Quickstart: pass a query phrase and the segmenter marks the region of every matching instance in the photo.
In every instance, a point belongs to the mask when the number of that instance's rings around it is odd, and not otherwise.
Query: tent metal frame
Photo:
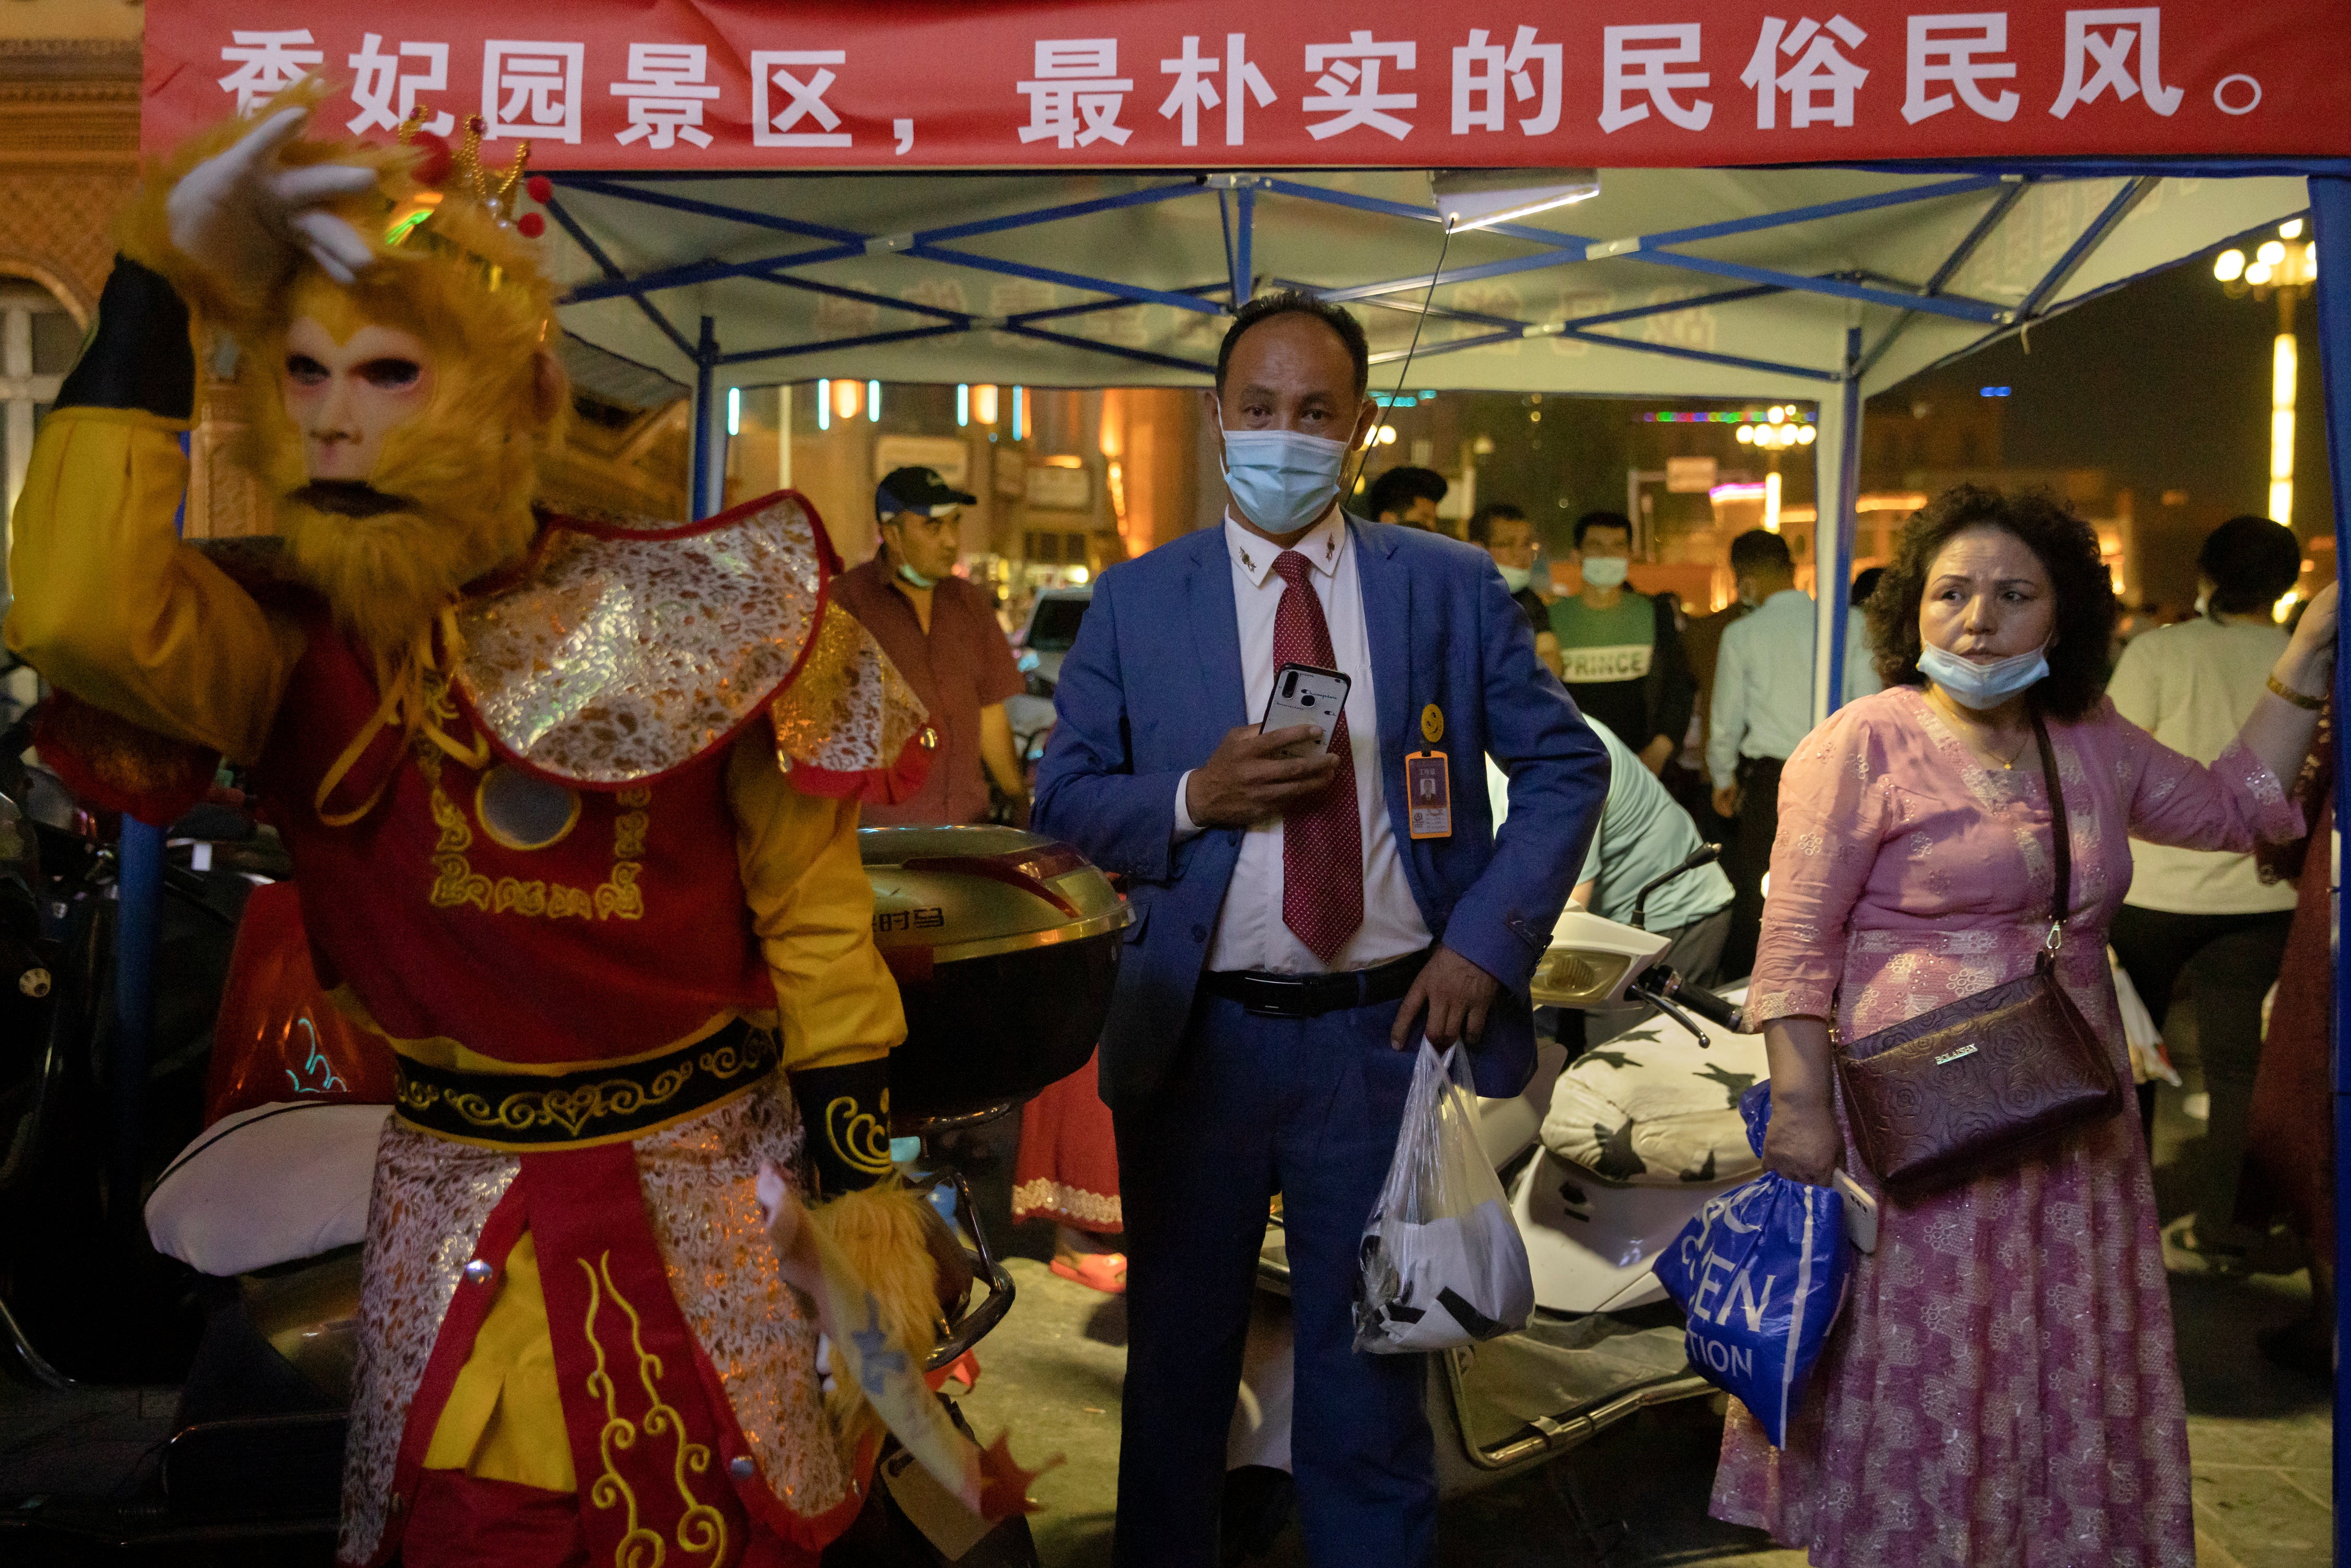
[[[1538,247],[1526,256],[1349,286],[1278,279],[1331,302],[1410,310],[1473,330],[1418,345],[1417,359],[1544,337],[1568,337],[1606,347],[1821,383],[1823,432],[1819,538],[1839,547],[1821,565],[1820,633],[1828,655],[1816,674],[1815,716],[1834,711],[1843,689],[1848,572],[1830,570],[1851,559],[1861,414],[1858,382],[1917,318],[1934,314],[2001,331],[2022,329],[2079,301],[2053,302],[2068,280],[2158,183],[2163,164],[2137,166],[2016,307],[1951,293],[1949,284],[1999,230],[2032,184],[2117,175],[2043,164],[2014,169],[1986,166],[1921,184],[1604,241],[1511,223],[1482,231]],[[705,258],[629,276],[593,238],[559,193],[544,205],[604,277],[572,288],[563,304],[627,298],[696,367],[692,494],[697,516],[717,497],[725,436],[717,423],[716,371],[818,353],[984,330],[1009,333],[1160,368],[1212,375],[1214,365],[1049,329],[1042,321],[1147,304],[1221,316],[1253,290],[1251,263],[1261,197],[1280,197],[1430,225],[1441,222],[1434,207],[1312,184],[1280,174],[1224,172],[1177,177],[1116,194],[1049,204],[973,222],[877,235],[677,193],[678,177],[562,172],[550,176],[560,192],[594,195],[791,235],[817,244],[736,262]],[[1028,230],[1061,221],[1205,195],[1217,199],[1229,278],[1216,284],[1173,291],[974,253],[954,242]],[[1694,255],[1677,247],[1869,212],[1990,193],[1993,199],[1922,285],[1853,271],[1812,275]],[[1606,329],[1633,320],[1774,293],[1802,293],[1900,311],[1872,344],[1849,329],[1838,364],[1823,368],[1646,340]],[[652,296],[736,277],[856,300],[920,319],[921,326],[727,351],[706,317],[692,343]],[[1437,283],[1457,284],[1609,259],[1630,259],[1726,280],[1732,287],[1686,298],[1545,322],[1427,304]],[[1100,297],[1080,304],[994,318],[799,277],[805,269],[875,254],[896,254],[971,270],[1058,285]]]
[[[825,243],[738,261],[706,260],[672,265],[631,277],[610,258],[559,196],[546,210],[605,276],[569,290],[563,304],[629,298],[688,361],[716,351],[716,364],[733,365],[972,330],[1011,331],[1142,363],[1209,373],[1213,367],[1135,348],[1037,330],[1034,323],[1049,317],[1150,303],[1214,316],[1248,292],[1259,196],[1280,196],[1425,224],[1439,222],[1434,209],[1265,174],[1213,174],[939,228],[877,235],[675,193],[676,175],[653,176],[659,186],[612,174],[560,172],[549,176],[560,190],[631,202]],[[1602,332],[1603,327],[1771,290],[1802,292],[1999,326],[2023,324],[2129,208],[2114,209],[2022,310],[1948,293],[1943,287],[2038,174],[1975,175],[1716,223],[1603,241],[1509,223],[1481,231],[1540,246],[1532,255],[1447,270],[1442,281],[1457,284],[1619,256],[1725,278],[1742,287],[1667,304],[1548,322],[1449,314],[1488,323],[1489,332],[1423,346],[1424,356],[1517,340],[1567,335],[1617,348],[1833,382],[1846,371],[1687,350]],[[977,254],[950,243],[1082,216],[1204,194],[1217,196],[1231,278],[1220,286],[1172,291]],[[2012,186],[1925,287],[1852,273],[1808,275],[1687,254],[1673,247],[1879,209],[1970,195]],[[693,343],[650,297],[659,292],[737,277],[817,288],[931,319],[927,327],[729,351]],[[804,268],[883,252],[1103,295],[1089,304],[994,318],[790,277]],[[1343,287],[1308,286],[1332,303],[1372,302],[1430,289],[1430,274]]]

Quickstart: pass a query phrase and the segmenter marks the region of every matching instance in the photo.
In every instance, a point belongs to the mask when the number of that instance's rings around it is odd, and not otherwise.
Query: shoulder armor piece
[[[677,769],[721,745],[796,681],[816,640],[836,559],[813,507],[789,490],[751,501],[699,523],[680,526],[637,518],[552,517],[532,562],[518,580],[461,603],[453,687],[477,726],[499,749],[535,771],[578,786],[617,789]]]
[[[810,795],[898,801],[921,786],[938,740],[923,705],[869,631],[839,605],[827,605],[816,643],[800,674],[770,708],[779,766],[794,787]]]

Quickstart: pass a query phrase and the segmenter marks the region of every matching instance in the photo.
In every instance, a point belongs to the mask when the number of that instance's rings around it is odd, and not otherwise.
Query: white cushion
[[[1568,1067],[1558,1082],[1539,1136],[1552,1154],[1610,1183],[1661,1186],[1741,1181],[1761,1171],[1736,1104],[1745,1088],[1768,1077],[1768,1061],[1761,1035],[1733,1035],[1709,1025],[1713,1046],[1701,1048],[1686,1029],[1655,1015],[1642,1025],[1587,1051]]]
[[[259,1105],[224,1118],[190,1143],[160,1179],[144,1209],[155,1249],[209,1275],[229,1277],[357,1243],[364,1234],[377,1145],[390,1106],[299,1100]]]

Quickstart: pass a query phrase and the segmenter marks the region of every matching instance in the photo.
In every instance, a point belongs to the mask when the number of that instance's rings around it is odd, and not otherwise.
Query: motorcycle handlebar
[[[1676,1005],[1734,1033],[1745,1031],[1742,1009],[1706,988],[1687,985],[1669,967],[1658,963],[1641,976],[1637,983],[1637,988],[1653,998]]]
[[[1679,988],[1677,981],[1677,988],[1672,994],[1675,1000],[1691,1011],[1733,1032],[1741,1032],[1744,1027],[1742,1012],[1740,1008],[1713,992],[1702,988]]]

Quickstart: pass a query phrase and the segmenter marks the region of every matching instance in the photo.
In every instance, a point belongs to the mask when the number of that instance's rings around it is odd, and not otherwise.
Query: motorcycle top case
[[[1531,1264],[1499,1179],[1479,1139],[1465,1058],[1458,1047],[1440,1057],[1425,1039],[1421,1045],[1391,1168],[1361,1240],[1362,1286],[1354,1348],[1368,1353],[1412,1353],[1450,1349],[1524,1328],[1535,1307]]]
[[[1659,1281],[1687,1314],[1686,1346],[1693,1367],[1746,1405],[1775,1447],[1782,1447],[1810,1375],[1841,1309],[1850,1263],[1841,1195],[1769,1172],[1709,1200],[1655,1265]],[[1769,1112],[1769,1083],[1754,1085],[1740,1101],[1751,1145],[1760,1156]]]

